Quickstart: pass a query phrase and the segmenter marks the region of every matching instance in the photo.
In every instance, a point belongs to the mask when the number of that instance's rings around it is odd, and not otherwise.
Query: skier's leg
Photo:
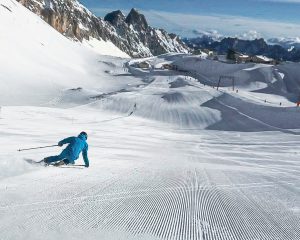
[[[55,162],[60,161],[66,158],[66,155],[62,152],[61,154],[56,156],[52,156],[44,158],[44,162],[48,164]]]
[[[52,165],[56,166],[60,166],[65,165],[65,164],[64,160],[63,160],[56,162]]]
[[[72,163],[72,161],[71,161],[66,158],[62,160],[60,160],[60,161],[55,163],[54,166],[62,166],[63,165],[74,164],[74,162]]]
[[[44,162],[49,163],[47,164],[51,163],[61,160],[59,156],[59,155],[55,156],[52,156],[44,158]]]
[[[65,159],[63,160],[64,164],[68,165],[70,163],[68,159]]]
[[[63,160],[63,161],[66,165],[70,164],[74,164],[75,162],[72,160],[70,160],[66,158],[66,159]]]

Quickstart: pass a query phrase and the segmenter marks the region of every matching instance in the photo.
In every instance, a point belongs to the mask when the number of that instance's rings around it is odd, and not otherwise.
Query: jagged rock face
[[[30,10],[38,15],[58,31],[68,37],[76,39],[80,41],[84,38],[88,39],[88,36],[94,37],[98,37],[100,33],[97,27],[99,24],[98,19],[94,16],[85,8],[77,2],[72,0],[65,0],[61,1],[57,0],[19,0],[22,4]],[[108,36],[104,34],[102,39],[106,40]]]
[[[136,9],[133,8],[128,15],[125,20],[125,21],[128,25],[132,25],[134,29],[141,31],[145,31],[147,30],[149,26],[144,15],[139,13]]]
[[[120,11],[117,11],[107,14],[104,19],[112,24],[115,28],[119,36],[120,36],[133,46],[134,51],[130,55],[136,57],[142,56],[143,57],[162,54],[170,52],[180,52],[187,53],[189,50],[187,46],[183,43],[177,35],[173,34],[169,34],[165,31],[161,29],[156,29],[149,26],[144,15],[139,13],[136,9],[132,9],[126,18],[124,16]]]
[[[76,0],[16,0],[43,19],[58,31],[69,38],[80,41],[92,37],[101,40],[110,41],[123,51],[133,57],[145,57],[170,52],[188,52],[188,47],[176,37],[171,39],[168,34],[164,34],[164,39],[151,37],[148,24],[144,16],[139,14],[134,8],[126,18],[121,11],[115,11],[107,15],[104,20],[95,16],[87,9]],[[149,38],[154,39],[151,41],[168,41],[168,47],[158,42],[156,43],[149,43]],[[142,34],[138,32],[143,32]]]
[[[119,10],[115,11],[114,11],[110,13],[105,16],[104,20],[111,23],[114,26],[118,26],[122,24],[125,20],[125,15]]]

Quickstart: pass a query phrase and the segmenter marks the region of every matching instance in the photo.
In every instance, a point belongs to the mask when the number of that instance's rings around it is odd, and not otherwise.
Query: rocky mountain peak
[[[17,0],[30,10],[39,16],[54,28],[65,36],[76,41],[88,41],[92,38],[102,41],[109,41],[126,53],[132,57],[147,57],[172,52],[181,52],[185,53],[190,50],[178,37],[172,38],[166,31],[155,29],[149,26],[144,15],[139,13],[135,8],[131,10],[127,17],[119,10],[107,14],[104,19],[98,18],[76,0]]]
[[[169,37],[172,39],[176,39],[178,36],[177,35],[173,33],[169,33]]]
[[[104,20],[110,22],[112,25],[117,26],[124,22],[125,20],[125,15],[119,10],[115,11],[114,11],[107,14],[104,18]]]
[[[140,30],[144,30],[148,28],[149,26],[144,15],[140,13],[134,8],[132,8],[130,12],[126,18],[125,21],[128,25],[134,25],[132,26]]]
[[[187,53],[189,49],[180,39],[177,35],[173,34],[168,34],[165,30],[161,29],[156,29],[149,26],[146,19],[144,15],[140,13],[135,9],[132,9],[126,18],[124,16],[121,11],[115,11],[110,13],[106,15],[104,19],[108,22],[114,27],[116,32],[125,42],[125,43],[129,45],[131,49],[130,55],[134,57],[145,57],[149,56],[158,55],[170,52],[180,52]]]

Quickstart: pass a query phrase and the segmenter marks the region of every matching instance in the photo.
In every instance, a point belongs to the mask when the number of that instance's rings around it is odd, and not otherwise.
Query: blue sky
[[[203,31],[208,32],[219,33],[223,35],[231,35],[255,37],[300,37],[300,0],[203,0],[171,0],[173,1],[154,0],[81,0],[82,3],[98,16],[103,16],[108,12],[112,10],[120,9],[127,13],[129,9],[135,7],[145,14],[150,24],[156,27],[162,27],[169,31],[178,33],[183,36],[191,36]]]

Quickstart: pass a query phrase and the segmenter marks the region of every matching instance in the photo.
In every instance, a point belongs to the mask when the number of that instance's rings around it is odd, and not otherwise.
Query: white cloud
[[[261,38],[262,36],[261,34],[254,30],[251,30],[240,34],[234,35],[237,37],[241,39],[243,39],[252,40]]]
[[[142,11],[152,26],[162,27],[171,32],[175,32],[183,36],[192,36],[194,31],[208,31],[215,30],[219,33],[224,35],[235,36],[247,35],[252,37],[300,37],[300,25],[293,23],[287,23],[262,19],[252,18],[239,16],[221,15],[198,15],[175,13],[149,10],[151,11]]]
[[[209,36],[214,39],[218,39],[223,38],[223,35],[221,34],[216,30],[210,30],[206,31],[199,29],[201,30],[194,29],[196,30],[191,31],[193,32],[193,34],[197,35],[202,36],[204,35]]]

